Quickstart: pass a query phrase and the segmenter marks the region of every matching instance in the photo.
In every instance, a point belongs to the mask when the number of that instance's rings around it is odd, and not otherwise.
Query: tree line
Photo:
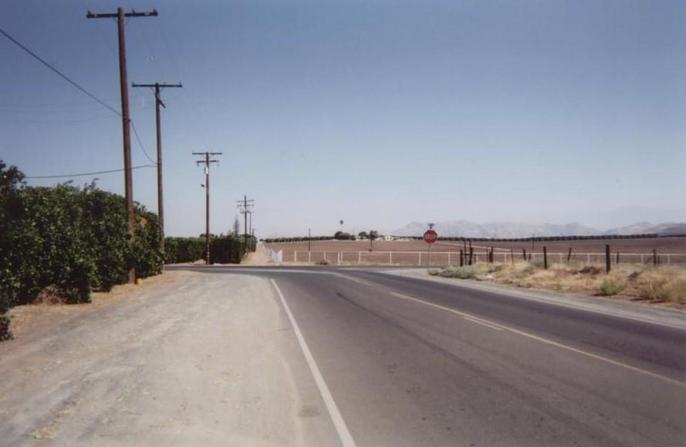
[[[191,262],[205,258],[204,238],[165,238],[166,250],[162,250],[160,242],[161,237],[158,216],[139,204],[135,205],[135,237],[131,243],[128,229],[125,199],[119,195],[98,189],[94,182],[79,188],[68,182],[50,187],[26,186],[23,173],[16,167],[7,165],[0,159],[0,340],[11,337],[7,313],[12,306],[34,302],[45,297],[67,303],[90,302],[92,291],[109,291],[113,286],[127,282],[129,268],[135,268],[138,277],[143,278],[158,274],[162,271],[163,263]],[[212,238],[210,262],[238,263],[248,250],[254,250],[255,238],[219,235]]]

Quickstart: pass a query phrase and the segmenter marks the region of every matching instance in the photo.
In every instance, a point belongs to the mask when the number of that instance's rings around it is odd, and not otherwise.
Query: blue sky
[[[683,196],[686,185],[686,3],[665,1],[263,1],[64,1],[4,0],[0,26],[112,106],[119,109],[116,26],[113,20],[86,20],[86,10],[109,12],[120,6],[142,10],[157,8],[160,17],[131,19],[127,24],[129,82],[183,82],[184,89],[166,89],[163,119],[167,234],[188,235],[204,232],[203,174],[190,152],[207,150],[223,152],[220,165],[212,168],[212,230],[226,233],[236,214],[235,203],[244,193],[256,200],[254,224],[260,236],[333,232],[342,218],[348,231],[375,228],[388,232],[411,221],[471,220],[563,223],[577,221],[605,228],[637,221],[686,220]],[[123,167],[120,119],[84,95],[0,37],[0,157],[32,176],[116,169]],[[148,89],[130,89],[132,117],[148,153],[154,157],[154,102]],[[134,199],[156,210],[156,170],[141,169],[134,172]],[[98,176],[101,188],[123,192],[123,173]],[[150,163],[134,140],[134,165]],[[52,184],[56,180],[31,180],[31,184]]]

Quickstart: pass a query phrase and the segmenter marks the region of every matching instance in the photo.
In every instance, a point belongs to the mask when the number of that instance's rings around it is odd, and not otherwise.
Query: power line
[[[120,172],[124,171],[123,167],[122,169],[118,169],[92,172],[71,174],[57,175],[31,176],[26,176],[23,178],[30,179],[40,179],[59,178],[80,177],[94,175],[106,174]],[[153,165],[139,165],[131,168],[132,169],[149,168],[156,167]]]
[[[141,150],[147,159],[152,163],[156,165],[157,165],[157,161],[153,160],[148,154],[145,148],[137,131],[135,124],[132,119],[130,121],[134,135]]]
[[[121,116],[121,113],[78,84],[60,71],[55,67],[43,59],[31,50],[18,41],[4,30],[0,27],[0,34],[4,35],[9,40],[42,64],[54,72],[73,86],[118,116]]]

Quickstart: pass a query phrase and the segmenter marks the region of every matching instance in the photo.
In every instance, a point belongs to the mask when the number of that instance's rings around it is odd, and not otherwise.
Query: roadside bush
[[[210,242],[210,264],[219,263],[240,263],[246,251],[246,247],[242,238],[237,238],[228,234],[228,236],[221,236],[212,238]]]
[[[3,341],[14,338],[10,330],[10,318],[4,314],[0,314],[0,341]]]
[[[123,197],[100,190],[93,184],[80,188],[65,184],[49,187],[26,187],[22,182],[23,175],[13,167],[8,168],[0,160],[0,337],[7,337],[8,319],[2,315],[14,305],[32,302],[42,290],[50,287],[66,303],[89,302],[92,289],[109,290],[115,285],[126,281],[128,268],[135,265],[139,278],[159,273],[162,259],[159,243],[159,228],[157,216],[136,205],[137,234],[132,246],[129,241],[126,211]]]
[[[634,279],[636,289],[639,296],[646,299],[657,301],[666,301],[679,303],[686,301],[686,274],[678,269],[667,268],[655,268],[644,271]]]
[[[97,247],[97,251],[93,254],[95,259],[96,279],[93,284],[95,288],[108,292],[114,285],[126,282],[128,278],[129,257],[128,234],[128,223],[125,200],[122,196],[96,189],[95,185],[91,184],[83,190],[83,201],[84,217],[89,223],[90,231],[89,235],[90,239],[89,243],[90,247]]]
[[[165,263],[169,264],[176,263],[194,262],[204,258],[205,254],[205,241],[203,238],[195,237],[167,237],[165,240]]]
[[[475,266],[452,267],[448,267],[438,272],[438,276],[450,278],[467,279],[477,279],[477,270]]]
[[[613,278],[605,278],[602,282],[599,288],[599,295],[604,296],[611,296],[616,295],[620,293],[624,290],[625,286],[622,282],[617,279]]]

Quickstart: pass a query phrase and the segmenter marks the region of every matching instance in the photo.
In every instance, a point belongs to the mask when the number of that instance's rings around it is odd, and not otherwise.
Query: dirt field
[[[332,264],[381,264],[424,265],[429,263],[428,244],[418,240],[373,241],[373,251],[369,251],[370,245],[369,241],[345,241],[329,240],[325,241],[311,241],[311,253],[308,253],[308,242],[268,243],[264,247],[276,251],[283,251],[283,262],[320,262],[325,261]],[[572,262],[599,263],[604,262],[605,245],[609,243],[614,261],[619,252],[620,262],[652,262],[652,251],[656,249],[662,263],[686,263],[686,237],[665,237],[663,238],[633,239],[580,240],[533,242],[533,260],[541,260],[543,248],[545,245],[551,262],[566,262],[569,248],[572,248]],[[499,262],[509,262],[513,254],[516,260],[521,260],[523,255],[522,250],[526,250],[528,256],[532,251],[532,242],[472,242],[476,261],[486,260],[486,253],[491,247],[495,250],[494,261]],[[431,265],[459,264],[459,251],[465,247],[460,241],[438,241],[431,248]]]

